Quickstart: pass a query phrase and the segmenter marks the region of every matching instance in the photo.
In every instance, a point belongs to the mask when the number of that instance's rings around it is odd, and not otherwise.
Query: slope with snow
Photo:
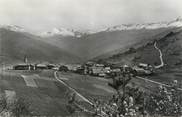
[[[22,27],[15,25],[0,25],[0,28],[2,28],[13,31],[18,32],[25,32],[25,28],[24,30]]]
[[[88,35],[90,35],[102,32],[110,32],[117,31],[130,30],[134,30],[147,29],[151,30],[163,28],[167,28],[182,27],[182,18],[178,18],[172,21],[166,22],[151,23],[139,24],[124,24],[111,27],[105,29],[95,30],[79,31],[78,31],[71,29],[59,28],[55,28],[51,31],[41,33],[41,36],[46,37],[58,35],[63,36],[70,36],[80,38],[83,36]]]
[[[177,18],[176,20],[168,22],[162,22],[154,23],[138,24],[124,24],[112,27],[106,29],[104,30],[108,32],[117,31],[128,30],[132,30],[147,29],[152,29],[167,28],[182,27],[182,20],[181,18]]]
[[[40,36],[45,37],[58,36],[58,35],[66,37],[67,36],[75,37],[79,38],[85,33],[80,32],[82,31],[77,31],[72,29],[60,28],[54,28],[52,31],[44,32],[40,34]]]
[[[59,28],[55,28],[51,31],[42,33],[41,35],[44,36],[51,36],[56,35],[69,36],[74,36],[75,35],[73,31],[71,30],[66,29],[62,28],[57,29]]]
[[[102,31],[109,31],[107,32],[112,31],[110,32],[115,31],[130,30],[134,30],[147,29],[151,30],[152,29],[168,28],[181,27],[182,27],[182,18],[178,18],[173,21],[165,22],[152,23],[138,24],[124,24],[116,26],[111,27],[104,30],[102,28]]]

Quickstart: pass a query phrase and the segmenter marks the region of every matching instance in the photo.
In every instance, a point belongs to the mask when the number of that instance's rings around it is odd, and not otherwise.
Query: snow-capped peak
[[[153,23],[137,24],[124,24],[116,26],[114,26],[106,29],[104,30],[110,32],[112,31],[116,31],[127,30],[131,30],[146,29],[152,29],[165,28],[180,27],[182,27],[182,18],[178,17],[180,18],[177,18],[176,20],[168,22],[163,22]]]
[[[165,28],[182,27],[182,18],[178,17],[180,18],[174,19],[176,20],[171,21],[152,23],[136,24],[123,24],[107,28],[103,29],[95,30],[88,30],[80,31],[76,31],[72,29],[59,28],[55,28],[51,31],[42,33],[41,36],[51,36],[56,35],[69,36],[73,36],[79,38],[85,35],[96,34],[94,33],[105,32],[121,31],[126,30],[134,30],[147,29],[151,30],[154,29]]]
[[[0,27],[5,29],[17,32],[25,32],[25,31],[22,27],[15,25],[0,25]]]
[[[42,33],[41,35],[44,36],[51,36],[56,35],[69,36],[75,36],[75,35],[74,31],[69,29],[61,28],[57,29],[59,28],[55,28],[51,31]]]
[[[175,20],[170,22],[169,21],[169,25],[173,27],[182,27],[182,18],[180,17]]]
[[[181,21],[182,23],[182,18],[180,17],[178,17],[178,19],[177,17],[175,21]]]

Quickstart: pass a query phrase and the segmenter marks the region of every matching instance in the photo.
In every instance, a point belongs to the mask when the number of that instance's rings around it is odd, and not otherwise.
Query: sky
[[[0,24],[17,25],[23,27],[27,30],[38,32],[48,31],[55,27],[57,28],[61,27],[65,28],[81,30],[95,30],[117,25],[123,24],[138,23],[157,22],[162,21],[168,21],[176,19],[178,17],[182,17],[182,0],[0,0]]]

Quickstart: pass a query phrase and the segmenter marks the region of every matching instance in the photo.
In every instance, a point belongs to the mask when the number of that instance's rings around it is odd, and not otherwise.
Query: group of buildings
[[[70,71],[76,73],[87,75],[97,76],[102,77],[110,76],[114,76],[122,72],[124,68],[128,70],[128,71],[134,73],[132,74],[143,75],[148,75],[152,73],[153,73],[153,67],[150,65],[142,63],[140,63],[137,65],[132,67],[126,66],[128,65],[120,66],[108,65],[90,61],[87,62],[83,64],[66,64],[62,65],[50,64],[27,64],[29,63],[20,64],[13,66],[13,69],[16,70],[41,70],[50,69],[54,70],[65,71],[65,72]]]
[[[72,71],[77,73],[90,75],[103,77],[110,76],[117,76],[115,75],[119,74],[124,71],[124,69],[131,73],[135,75],[149,75],[153,73],[154,73],[154,69],[152,65],[147,64],[143,63],[139,63],[138,65],[133,66],[123,65],[121,66],[101,64],[99,63],[89,61],[89,62],[86,63],[82,65],[70,65],[73,67],[68,67],[68,69]],[[70,69],[71,68],[73,69]]]
[[[50,69],[59,70],[59,67],[57,65],[51,64],[30,64],[24,63],[26,64],[18,64],[13,66],[13,70],[41,70]]]
[[[120,66],[115,66],[103,64],[95,62],[89,61],[85,63],[81,65],[82,64],[74,64],[64,65],[70,70],[68,71],[72,71],[72,72],[81,74],[86,75],[97,76],[102,77],[106,77],[112,75],[112,76],[117,74],[121,72],[122,68],[121,70],[121,66],[119,67]]]

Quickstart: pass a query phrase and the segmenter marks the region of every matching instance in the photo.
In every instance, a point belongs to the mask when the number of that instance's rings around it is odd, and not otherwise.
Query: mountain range
[[[159,47],[160,45],[160,39],[169,38],[164,36],[174,32],[174,36],[178,36],[179,41],[181,37],[180,33],[175,33],[181,31],[179,27],[182,27],[182,18],[177,18],[176,20],[168,22],[151,23],[139,24],[125,24],[119,25],[96,31],[79,31],[71,29],[59,28],[55,28],[51,31],[44,32],[38,35],[27,31],[19,26],[0,26],[0,42],[3,49],[1,49],[1,53],[7,54],[6,60],[12,61],[21,61],[25,55],[29,56],[31,61],[37,61],[62,62],[66,63],[71,62],[76,63],[94,59],[101,59],[109,62],[122,63],[127,57],[132,56],[131,59],[135,54],[128,54],[125,56],[126,52],[133,48],[138,52],[138,48],[143,48],[150,43],[153,43],[154,40],[159,40]],[[142,62],[142,60],[146,63],[147,59],[137,59]],[[151,63],[154,64],[155,62]]]
[[[115,31],[132,30],[149,29],[155,29],[164,28],[181,27],[182,25],[182,18],[179,17],[172,21],[167,22],[167,21],[160,22],[154,23],[135,24],[124,24],[111,27],[105,28],[106,29],[101,29],[96,31],[92,30],[82,31],[72,29],[60,28],[55,28],[50,31],[44,32],[41,33],[40,36],[44,36],[42,37],[49,36],[59,35],[66,36],[74,36],[78,38],[79,38],[84,35],[89,35],[102,32],[111,32]]]

